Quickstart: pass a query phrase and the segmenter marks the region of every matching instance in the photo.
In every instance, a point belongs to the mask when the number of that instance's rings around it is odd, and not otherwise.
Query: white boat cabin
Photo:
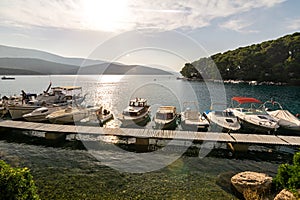
[[[169,120],[173,119],[176,115],[176,107],[172,106],[163,106],[159,107],[159,108],[156,113],[156,119],[165,120]]]
[[[123,112],[123,115],[128,116],[138,116],[148,111],[149,106],[147,105],[147,101],[146,99],[136,98],[137,99],[130,100],[129,105]]]

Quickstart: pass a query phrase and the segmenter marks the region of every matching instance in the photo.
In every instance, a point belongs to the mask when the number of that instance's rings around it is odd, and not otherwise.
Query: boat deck
[[[101,135],[110,135],[143,138],[166,139],[187,140],[206,141],[217,142],[234,143],[257,144],[289,145],[292,146],[300,146],[300,136],[267,135],[255,134],[231,133],[203,132],[199,132],[181,131],[177,130],[173,131],[169,130],[138,129],[120,128],[106,128],[91,126],[78,126],[70,125],[50,124],[30,122],[6,120],[2,120],[0,123],[0,127],[4,128],[8,128],[24,130],[28,130],[45,132],[49,132],[59,134],[78,134]]]

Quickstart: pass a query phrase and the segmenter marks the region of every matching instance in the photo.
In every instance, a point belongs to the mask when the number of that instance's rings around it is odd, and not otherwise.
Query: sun
[[[110,32],[114,32],[120,30],[126,29],[130,23],[129,22],[129,18],[130,14],[127,0],[83,0],[83,11],[84,25],[94,30],[100,30]]]

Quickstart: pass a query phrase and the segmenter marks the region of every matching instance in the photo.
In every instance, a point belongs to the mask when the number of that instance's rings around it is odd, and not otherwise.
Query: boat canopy
[[[236,101],[240,104],[249,103],[261,103],[259,104],[263,103],[259,100],[255,98],[249,97],[233,97],[232,100]]]
[[[57,87],[52,87],[52,90],[64,90],[68,91],[73,90],[80,90],[83,88],[79,86],[59,86]]]

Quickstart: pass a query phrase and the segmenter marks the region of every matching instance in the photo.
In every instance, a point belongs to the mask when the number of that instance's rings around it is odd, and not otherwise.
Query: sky
[[[53,0],[49,1],[41,0],[0,0],[0,44],[10,46],[41,50],[67,57],[76,57],[105,60],[111,62],[120,62],[126,64],[139,64],[179,71],[186,62],[192,62],[202,57],[207,57],[214,54],[261,42],[267,40],[275,39],[285,35],[300,31],[300,0],[165,0]]]

